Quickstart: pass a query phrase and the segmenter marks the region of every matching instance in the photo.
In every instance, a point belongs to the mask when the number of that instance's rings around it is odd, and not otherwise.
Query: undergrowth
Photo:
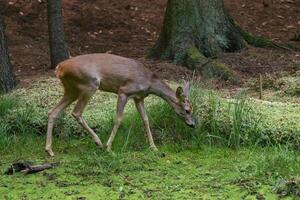
[[[237,149],[243,146],[259,145],[264,146],[284,144],[294,148],[299,149],[300,145],[300,126],[299,122],[300,118],[299,112],[300,108],[299,104],[294,104],[270,102],[266,102],[248,98],[244,94],[240,94],[234,98],[227,99],[221,97],[215,91],[205,89],[195,82],[190,95],[198,125],[196,129],[192,129],[186,126],[176,115],[169,105],[157,97],[152,96],[146,99],[146,105],[154,137],[157,144],[164,144],[175,143],[180,145],[185,144],[201,146],[203,144],[222,146],[226,146]],[[61,88],[55,79],[48,79],[37,82],[27,89],[20,89],[15,91],[9,95],[0,97],[0,111],[1,147],[11,144],[18,135],[22,135],[31,134],[44,136],[47,128],[47,115],[49,111],[59,100],[62,94]],[[111,131],[113,125],[115,114],[116,96],[113,94],[99,92],[93,98],[84,112],[84,116],[89,124],[99,135],[102,140],[106,141]],[[147,145],[141,120],[131,101],[126,108],[122,124],[117,134],[116,143],[121,142],[125,145],[122,149],[141,149]],[[85,132],[77,123],[70,114],[72,106],[56,120],[54,135],[65,138],[82,136]]]
[[[10,177],[0,176],[0,196],[10,199],[50,198],[59,199],[101,198],[112,199],[122,198],[139,199],[149,198],[154,199],[184,199],[202,196],[206,199],[256,199],[262,197],[270,200],[278,197],[298,198],[300,185],[294,184],[299,176],[300,166],[299,148],[300,144],[299,104],[276,103],[251,99],[242,93],[233,98],[223,98],[214,91],[203,88],[200,84],[194,83],[191,92],[191,100],[198,123],[197,129],[190,129],[177,117],[168,104],[156,97],[150,97],[145,100],[155,142],[159,145],[160,153],[155,153],[149,150],[141,120],[132,102],[127,105],[123,122],[117,133],[113,148],[115,154],[111,155],[98,148],[70,115],[71,107],[60,115],[56,122],[53,148],[57,155],[53,160],[49,160],[43,151],[47,124],[47,112],[58,102],[62,92],[56,80],[46,79],[33,84],[31,88],[17,90],[8,95],[0,97],[0,173],[14,160],[29,160],[37,162],[60,162],[58,169],[25,178],[21,174]],[[113,125],[115,115],[116,95],[100,92],[95,95],[83,115],[99,136],[103,142],[107,140]]]

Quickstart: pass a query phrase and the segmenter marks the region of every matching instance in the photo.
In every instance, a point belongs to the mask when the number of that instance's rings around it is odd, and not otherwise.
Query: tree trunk
[[[5,25],[3,20],[0,16],[0,94],[2,93],[6,93],[8,92],[16,86],[16,81],[15,76],[13,72],[13,68],[11,63],[10,60],[7,46],[5,32]]]
[[[157,58],[174,60],[173,61],[178,64],[185,64],[187,57],[187,53],[188,49],[197,50],[205,56],[208,57],[212,57],[217,55],[221,52],[233,52],[241,49],[245,46],[245,42],[239,30],[235,25],[233,21],[225,9],[222,0],[168,0],[162,31],[157,42],[151,51],[149,56]]]
[[[64,33],[63,21],[62,10],[62,4],[61,0],[47,0],[48,25],[49,37],[49,42],[51,58],[51,68],[55,68],[59,62],[60,62],[68,58],[69,58],[69,53],[66,46],[65,42]]]

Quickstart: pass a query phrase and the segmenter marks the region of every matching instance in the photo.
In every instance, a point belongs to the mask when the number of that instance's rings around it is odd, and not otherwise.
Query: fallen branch
[[[14,173],[21,172],[25,174],[31,174],[35,173],[48,169],[55,167],[58,164],[56,163],[49,163],[37,165],[32,165],[32,163],[27,161],[23,161],[21,162],[16,162],[10,165],[6,172],[3,174],[9,175],[13,175]]]

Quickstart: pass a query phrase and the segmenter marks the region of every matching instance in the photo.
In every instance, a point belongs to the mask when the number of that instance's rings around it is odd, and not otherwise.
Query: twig
[[[263,94],[262,87],[262,76],[263,75],[259,74],[259,99],[260,99],[264,98],[261,96],[263,95],[262,92]]]

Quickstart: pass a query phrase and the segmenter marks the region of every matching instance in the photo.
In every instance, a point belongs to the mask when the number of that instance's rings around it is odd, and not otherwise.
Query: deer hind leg
[[[103,147],[103,145],[101,141],[95,132],[89,127],[87,123],[82,116],[83,111],[91,97],[95,92],[97,89],[96,87],[95,89],[89,90],[84,90],[84,92],[79,96],[78,101],[74,109],[72,114],[78,122],[92,137],[98,146]]]
[[[149,121],[144,105],[144,100],[142,99],[134,99],[135,103],[135,105],[137,109],[140,114],[144,124],[148,138],[150,146],[150,148],[154,150],[154,151],[158,151],[158,150],[154,143],[150,127],[149,122]]]
[[[107,145],[107,151],[111,151],[112,143],[116,134],[117,131],[119,127],[121,122],[124,109],[126,104],[128,100],[128,96],[126,94],[120,93],[118,97],[117,108],[116,117],[113,129],[109,138],[106,147]]]
[[[54,123],[55,120],[61,111],[62,111],[73,102],[76,100],[76,96],[70,96],[66,91],[64,95],[64,96],[58,104],[49,112],[48,119],[47,137],[46,141],[46,145],[45,149],[47,153],[51,156],[54,156],[54,154],[52,150],[52,135]]]

